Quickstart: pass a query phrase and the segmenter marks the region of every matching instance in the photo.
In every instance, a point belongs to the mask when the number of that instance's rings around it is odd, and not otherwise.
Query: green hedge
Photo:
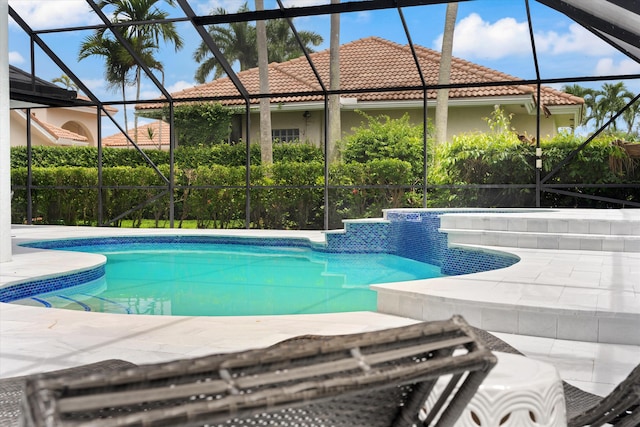
[[[246,198],[250,197],[249,221],[254,228],[323,228],[325,213],[329,218],[329,228],[341,227],[341,220],[347,218],[379,217],[384,208],[422,207],[423,142],[422,128],[410,126],[407,115],[399,119],[364,116],[368,122],[339,144],[343,160],[329,166],[328,213],[324,211],[324,161],[321,149],[307,144],[274,144],[274,165],[260,166],[260,145],[251,145],[251,189],[246,190],[246,146],[222,144],[211,147],[181,147],[175,151],[175,218],[180,226],[185,221],[196,221],[198,227],[244,227]],[[535,144],[523,141],[509,129],[508,119],[497,109],[488,121],[490,132],[458,135],[449,143],[436,146],[429,139],[428,207],[532,207],[536,206],[535,177]],[[96,224],[98,220],[97,148],[33,147],[33,219],[45,223],[76,224]],[[169,215],[167,186],[134,149],[104,149],[102,205],[105,218],[114,219],[131,210],[125,218],[140,226],[143,220],[166,221]],[[615,136],[605,136],[591,142],[554,176],[547,183],[568,185],[565,190],[599,197],[640,202],[640,191],[623,185],[640,183],[640,159],[632,159],[615,141]],[[19,223],[26,221],[26,147],[12,148],[12,182],[15,192],[12,205],[12,221]],[[582,144],[584,138],[561,133],[553,139],[541,141],[543,156],[542,176],[546,175]],[[618,207],[615,203],[578,198],[544,191],[541,206]],[[168,177],[168,152],[149,149],[147,154]],[[619,184],[619,188],[580,188],[582,184]],[[152,198],[158,199],[153,204],[131,211]],[[506,184],[516,184],[520,188],[508,188]],[[469,188],[477,185],[496,188]],[[47,187],[64,186],[60,190]]]
[[[207,165],[244,166],[246,162],[246,146],[242,144],[220,144],[209,147],[180,147],[175,150],[175,164],[180,167],[191,168]],[[98,149],[94,147],[60,147],[36,146],[32,149],[32,167],[51,167],[68,166],[93,168],[97,166],[98,156]],[[278,143],[273,146],[274,162],[299,162],[322,161],[323,155],[321,149],[309,144],[297,143]],[[131,166],[149,166],[146,161],[135,149],[127,149],[104,147],[103,152],[103,167]],[[11,168],[27,167],[27,150],[25,146],[11,148]],[[169,152],[161,150],[142,150],[157,165],[169,165]],[[260,164],[260,149],[259,144],[252,144],[250,149],[251,153],[251,164],[256,165]]]
[[[261,228],[319,229],[324,225],[324,163],[312,162],[275,163],[269,167],[251,166],[251,206],[250,219],[252,227]],[[184,220],[196,220],[199,228],[227,228],[244,226],[246,195],[246,168],[238,166],[213,165],[187,169],[176,167],[175,218],[179,227]],[[379,215],[382,208],[402,206],[408,189],[387,187],[391,182],[411,186],[411,166],[406,162],[394,159],[370,161],[364,164],[332,164],[330,175],[333,185],[347,185],[355,188],[333,190],[330,215],[334,224],[339,225],[341,219]],[[38,223],[76,225],[96,225],[98,220],[97,170],[93,168],[69,167],[33,168],[33,220]],[[113,219],[159,195],[168,188],[161,177],[150,167],[103,167],[103,183],[102,204],[105,218]],[[12,203],[12,221],[17,224],[26,222],[26,168],[17,168],[12,171],[12,185],[15,191]],[[155,219],[156,223],[169,217],[167,194],[150,205],[133,211],[125,217],[138,227],[144,219]],[[162,172],[168,177],[168,167],[161,166]]]
[[[436,147],[434,165],[429,174],[429,184],[445,186],[457,185],[463,188],[442,188],[432,191],[429,197],[430,205],[437,207],[535,207],[535,190],[531,188],[464,189],[465,185],[486,185],[517,184],[533,186],[535,182],[535,145],[520,141],[515,133],[505,132],[498,134],[475,134],[456,137],[452,143]],[[640,190],[631,188],[617,188],[597,189],[581,188],[580,184],[640,184],[640,160],[630,158],[624,150],[613,143],[614,136],[605,136],[591,142],[547,181],[547,184],[578,184],[564,190],[603,197],[640,202]],[[545,176],[556,168],[560,163],[583,143],[584,138],[568,134],[561,134],[552,139],[541,141],[543,166],[541,177]],[[541,201],[542,206],[610,207],[618,205],[545,192]]]

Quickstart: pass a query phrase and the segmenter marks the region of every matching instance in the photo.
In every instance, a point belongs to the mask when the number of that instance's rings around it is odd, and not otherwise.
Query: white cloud
[[[320,5],[324,5],[328,3],[327,0],[283,0],[283,5],[285,8],[296,7],[304,7]]]
[[[515,55],[519,56],[531,55],[531,45],[528,25],[526,21],[518,22],[515,18],[507,17],[492,23],[484,20],[479,14],[473,13],[457,22],[454,34],[454,55],[469,59],[486,59],[493,60]],[[564,55],[576,53],[583,55],[593,56],[612,55],[614,49],[578,24],[572,23],[565,32],[545,31],[535,33],[536,52],[554,55]],[[434,49],[441,50],[442,34],[433,43]]]
[[[237,12],[240,7],[245,3],[234,0],[208,0],[195,5],[196,13],[208,15],[219,8],[225,9],[228,13],[233,13]]]
[[[636,74],[640,73],[640,64],[630,59],[622,59],[616,64],[612,58],[606,57],[608,58],[603,58],[598,61],[595,71],[596,75],[613,75]]]
[[[611,54],[615,51],[612,47],[578,24],[574,23],[569,26],[569,31],[561,34],[551,31],[544,33],[535,33],[536,49],[540,52],[549,53],[553,55],[559,55],[573,53],[578,53],[591,56],[597,56]]]
[[[516,54],[527,54],[531,51],[528,32],[527,22],[518,22],[513,18],[504,18],[492,23],[483,20],[481,16],[476,13],[472,13],[458,22],[455,29],[454,35],[453,54],[458,57],[488,59],[497,59]],[[442,45],[442,34],[433,43],[434,49],[440,50]]]
[[[102,91],[106,90],[107,84],[106,86],[106,81],[103,79],[82,79],[82,83],[90,90],[93,92]]]
[[[50,28],[57,27],[67,27],[77,25],[95,24],[99,18],[92,11],[89,5],[83,0],[9,0],[9,4],[26,23],[34,29]]]
[[[21,64],[24,63],[24,58],[20,53],[15,51],[11,51],[8,56],[9,58],[9,63],[15,65]]]
[[[167,89],[170,93],[174,93],[185,89],[190,88],[196,85],[194,82],[189,82],[181,80],[181,81],[176,82],[171,85],[167,87]]]
[[[143,82],[142,88],[140,96],[141,99],[153,99],[157,98],[161,96],[161,93],[154,85]],[[196,85],[195,83],[181,80],[170,85],[165,87],[169,93],[174,93],[182,90],[188,88],[190,88]]]
[[[355,14],[355,22],[359,24],[365,24],[370,22],[372,18],[372,13],[368,11],[360,11]]]

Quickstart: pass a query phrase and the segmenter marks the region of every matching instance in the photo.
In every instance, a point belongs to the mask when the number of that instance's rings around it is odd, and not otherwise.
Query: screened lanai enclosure
[[[437,0],[259,0],[216,2],[187,0],[149,1],[144,11],[128,8],[136,2],[86,0],[85,19],[37,20],[22,3],[9,1],[10,30],[23,61],[10,69],[12,223],[185,227],[189,221],[197,227],[333,229],[347,218],[380,217],[384,208],[410,207],[517,208],[552,207],[640,208],[639,94],[640,71],[640,4],[619,0],[462,1],[449,3]],[[578,72],[562,49],[572,44],[585,46],[580,54],[586,65]],[[612,98],[599,88],[619,89]],[[482,13],[494,15],[492,22],[482,21]],[[557,36],[563,22],[568,38]],[[621,66],[606,66],[605,56]]]

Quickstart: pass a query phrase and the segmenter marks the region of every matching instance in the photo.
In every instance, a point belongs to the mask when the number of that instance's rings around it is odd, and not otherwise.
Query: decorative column
[[[0,0],[0,263],[11,261],[12,255],[11,230],[11,192],[10,169],[10,111],[8,47],[8,0]]]

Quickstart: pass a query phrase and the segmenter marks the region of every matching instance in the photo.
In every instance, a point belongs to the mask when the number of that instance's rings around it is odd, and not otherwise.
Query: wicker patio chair
[[[614,425],[618,427],[640,427],[640,365],[637,365],[632,371],[611,393],[604,397],[598,396],[587,392],[566,382],[563,383],[567,411],[568,427],[572,427]],[[504,341],[481,329],[472,328],[477,336],[489,350],[523,355],[522,353]]]
[[[23,409],[22,426],[196,426],[245,426],[268,425],[309,427],[314,426],[403,426],[422,425],[452,426],[496,362],[495,356],[480,343],[464,320],[456,316],[449,320],[430,322],[379,331],[314,339],[289,340],[267,348],[136,367],[114,372],[93,374],[82,379],[63,375],[56,378],[35,378],[27,381]],[[449,379],[448,384],[429,413],[421,416],[420,411],[438,378]]]
[[[21,411],[20,407],[23,396],[26,381],[29,376],[20,376],[0,379],[0,426],[5,427],[10,427],[17,426],[19,417]],[[123,369],[136,366],[132,363],[122,360],[111,359],[85,365],[51,372],[45,374],[41,374],[41,379],[48,376],[55,377],[61,375],[75,375],[81,378],[96,372]]]

